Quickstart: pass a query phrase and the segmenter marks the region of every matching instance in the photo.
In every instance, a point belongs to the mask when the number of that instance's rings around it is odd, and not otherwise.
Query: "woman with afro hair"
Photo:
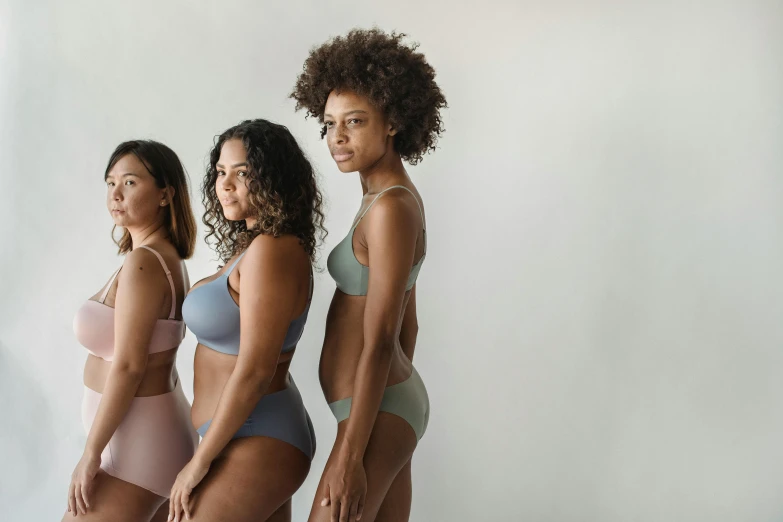
[[[435,72],[415,46],[403,44],[403,34],[354,29],[345,36],[333,38],[310,52],[291,95],[297,106],[319,120],[331,154],[341,173],[358,172],[364,197],[350,231],[328,256],[328,270],[338,285],[329,310],[319,372],[323,393],[338,422],[337,436],[319,485],[310,515],[310,522],[345,521],[404,521],[409,519],[411,500],[411,457],[428,424],[429,404],[426,388],[412,363],[417,332],[415,283],[426,254],[426,227],[423,201],[402,163],[417,164],[427,152],[434,150],[443,129],[440,110],[448,105],[435,80]]]

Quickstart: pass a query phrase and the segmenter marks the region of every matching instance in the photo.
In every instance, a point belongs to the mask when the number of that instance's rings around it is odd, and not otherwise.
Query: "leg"
[[[149,522],[167,522],[168,517],[169,513],[169,503],[168,498],[161,506]]]
[[[410,460],[417,443],[415,433],[408,422],[396,415],[385,412],[379,412],[364,457],[364,464],[368,487],[364,510],[361,522],[373,522],[396,477]],[[318,486],[308,522],[331,522],[331,506],[324,507],[320,505],[322,499],[323,481]],[[338,426],[337,439],[326,465],[328,467],[336,456],[336,452],[342,443],[347,422],[343,420]],[[408,510],[410,504],[408,499]]]
[[[254,436],[241,438],[231,441],[222,454],[213,463],[206,477],[194,491],[191,522],[204,522],[230,521],[235,522],[256,522],[266,520],[287,502],[304,481],[310,468],[310,460],[304,453],[290,444],[270,437]]]
[[[292,502],[290,498],[274,513],[265,521],[268,522],[291,522],[292,510]]]
[[[91,506],[86,515],[75,516],[67,511],[62,518],[62,522],[129,522],[148,521],[156,512],[161,504],[165,503],[165,499],[145,489],[112,476],[101,470],[96,476],[91,499]]]
[[[409,460],[403,467],[394,480],[385,497],[375,518],[375,522],[408,522],[410,515],[412,496],[411,461]]]

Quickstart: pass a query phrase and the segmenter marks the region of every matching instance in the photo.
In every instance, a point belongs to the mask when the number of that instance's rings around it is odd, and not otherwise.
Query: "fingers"
[[[358,502],[357,500],[356,502],[352,502],[351,505],[350,511],[348,517],[349,522],[353,522],[357,520]]]
[[[75,485],[71,482],[68,493],[68,512],[72,513],[73,517],[77,515],[76,511],[75,494]]]
[[[175,509],[177,497],[177,490],[173,487],[169,502],[169,514],[167,520],[167,522],[173,521],[175,517]]]
[[[83,483],[81,487],[81,493],[83,498],[84,504],[88,510],[90,506],[88,495],[89,497],[88,492],[91,496],[92,481],[88,483]]]
[[[324,488],[323,498],[321,502],[321,506],[324,507],[329,505],[330,503],[330,489],[328,484],[326,484]]]
[[[87,514],[87,508],[86,508],[82,494],[82,486],[79,482],[75,487],[75,499],[77,510],[77,514]]]
[[[361,519],[365,503],[366,498],[366,494],[362,494],[357,504],[357,509],[356,520],[357,522]]]
[[[351,505],[350,498],[344,497],[340,499],[340,511],[339,522],[348,522],[350,513]]]
[[[336,499],[331,499],[331,518],[330,516],[331,522],[339,522],[340,510],[341,506],[339,500],[335,498]]]
[[[183,513],[187,520],[191,519],[190,518],[190,493],[185,491],[181,497],[181,501]]]

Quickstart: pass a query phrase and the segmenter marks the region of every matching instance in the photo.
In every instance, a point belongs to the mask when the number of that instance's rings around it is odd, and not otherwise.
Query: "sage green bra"
[[[327,261],[327,268],[330,274],[335,281],[338,289],[347,295],[367,295],[369,275],[369,267],[359,263],[354,254],[352,241],[354,232],[360,221],[383,193],[395,188],[401,188],[412,194],[421,213],[422,221],[424,225],[424,215],[417,198],[406,186],[397,185],[385,189],[381,191],[354,223],[348,235],[331,251]],[[420,269],[426,255],[426,229],[423,229],[424,235],[424,253],[421,258],[411,269],[406,287],[406,291],[411,289],[415,283]]]

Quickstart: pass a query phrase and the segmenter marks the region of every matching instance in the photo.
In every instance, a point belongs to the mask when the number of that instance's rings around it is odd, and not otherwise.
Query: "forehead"
[[[235,163],[246,160],[247,153],[243,142],[240,139],[232,138],[222,144],[219,161],[222,164],[226,162],[231,163]]]
[[[145,164],[134,154],[129,153],[121,157],[107,173],[107,177],[120,176],[129,173],[135,174],[140,177],[152,177]]]
[[[333,90],[328,97],[325,105],[324,114],[334,117],[353,111],[364,111],[371,114],[378,114],[380,111],[371,103],[367,97],[358,94],[352,91],[346,90],[341,91]]]

